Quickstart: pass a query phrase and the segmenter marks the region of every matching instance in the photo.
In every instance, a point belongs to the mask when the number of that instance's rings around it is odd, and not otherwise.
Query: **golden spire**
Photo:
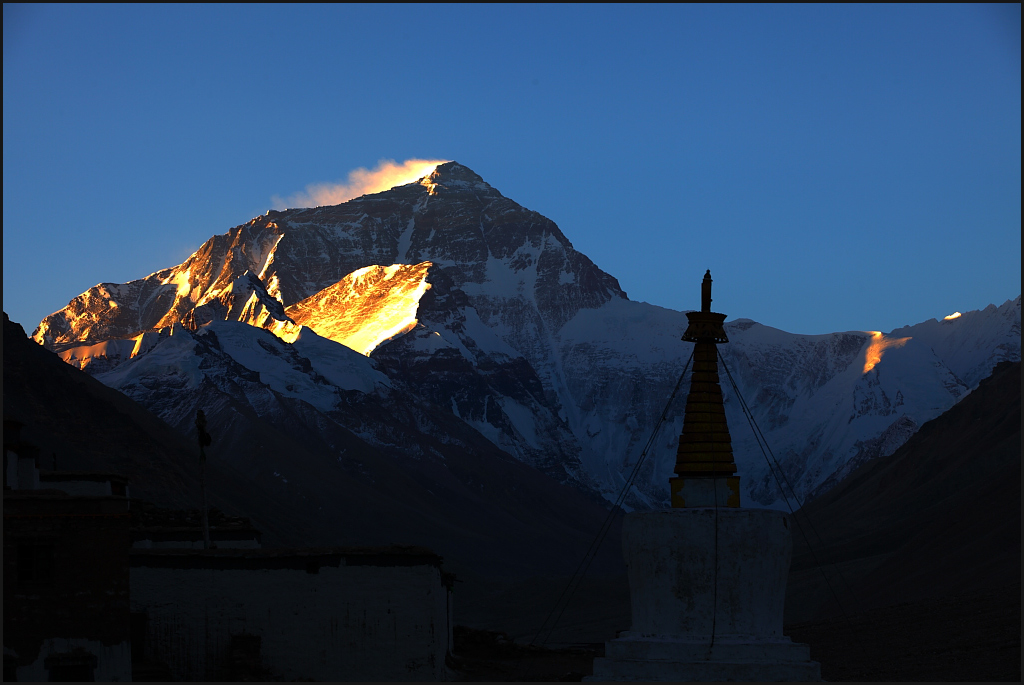
[[[695,343],[691,381],[684,416],[684,426],[679,442],[675,472],[676,476],[670,479],[672,507],[740,506],[739,485],[724,408],[723,399],[718,372],[717,344],[729,342],[723,326],[726,315],[711,311],[711,277],[709,269],[703,279],[701,291],[701,311],[686,313],[689,323],[682,340]]]

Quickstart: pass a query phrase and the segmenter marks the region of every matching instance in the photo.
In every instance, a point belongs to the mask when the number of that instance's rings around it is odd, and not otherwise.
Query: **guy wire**
[[[590,546],[554,605],[549,612],[537,633],[527,646],[533,646],[544,631],[545,627],[564,597],[565,602],[540,645],[542,646],[547,643],[573,596],[594,559],[617,514],[637,475],[669,411],[692,361],[694,352],[692,351],[657,423],[630,474]]]
[[[736,394],[745,417],[750,425],[771,473],[779,486],[780,491],[794,521],[810,552],[815,563],[822,575],[828,588],[848,625],[852,629],[853,625],[843,605],[828,578],[807,535],[804,530],[782,486],[783,481],[788,485],[793,496],[802,509],[802,505],[793,487],[789,482],[763,434],[760,430],[734,379],[731,374],[720,351],[717,352],[723,367]],[[850,594],[859,605],[860,601],[837,564],[831,564],[840,577]],[[813,534],[817,537],[819,543],[824,547],[824,542],[805,513],[804,517]],[[866,648],[854,632],[853,634],[861,649],[867,652]],[[772,461],[775,461],[775,468],[772,467]],[[777,468],[779,475],[775,474]]]

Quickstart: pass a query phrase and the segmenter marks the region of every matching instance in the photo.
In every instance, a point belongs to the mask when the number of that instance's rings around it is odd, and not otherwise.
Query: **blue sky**
[[[700,277],[712,269],[716,309],[794,332],[883,330],[1005,301],[1021,293],[1020,6],[454,6],[420,4],[393,6],[4,6],[4,310],[28,329],[98,281],[123,282],[181,262],[204,241],[315,183],[343,181],[351,170],[385,159],[454,159],[472,168],[508,197],[553,219],[576,247],[618,279],[631,298],[677,309],[698,308]]]

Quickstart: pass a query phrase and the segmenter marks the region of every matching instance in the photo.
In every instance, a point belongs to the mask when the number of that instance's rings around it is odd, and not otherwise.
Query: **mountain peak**
[[[438,165],[431,174],[420,180],[420,184],[428,188],[431,195],[435,195],[438,188],[455,189],[471,189],[481,191],[492,191],[495,190],[477,174],[467,167],[456,162],[452,161]]]
[[[469,168],[455,161],[451,161],[438,165],[435,169],[429,176],[430,182],[447,185],[452,182],[460,182],[472,184],[484,183],[483,179]]]

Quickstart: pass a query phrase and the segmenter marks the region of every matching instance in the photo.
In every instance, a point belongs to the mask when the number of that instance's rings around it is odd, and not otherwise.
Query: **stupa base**
[[[787,638],[772,640],[746,640],[734,638],[716,638],[715,643],[671,636],[640,636],[628,633],[606,643],[606,657],[594,659],[593,675],[583,679],[587,681],[703,681],[717,682],[740,681],[794,681],[798,682],[821,681],[820,664],[810,660],[808,645],[793,642]]]

